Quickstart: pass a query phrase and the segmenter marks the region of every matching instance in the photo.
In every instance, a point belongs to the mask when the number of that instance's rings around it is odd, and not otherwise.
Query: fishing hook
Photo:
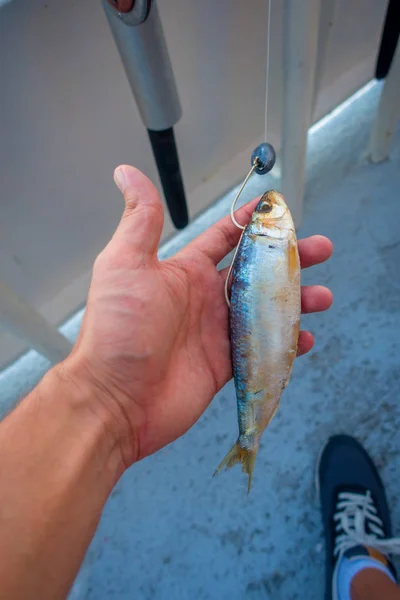
[[[231,262],[225,282],[225,297],[228,307],[230,307],[230,302],[228,294],[229,282],[232,272],[234,261],[246,226],[239,224],[234,215],[236,204],[242,192],[253,172],[255,172],[261,175],[268,173],[274,166],[276,158],[276,154],[272,145],[267,143],[262,143],[254,149],[251,158],[251,162],[252,166],[244,180],[232,203],[230,213],[231,219],[235,226],[242,230],[242,233]]]
[[[252,166],[235,197],[232,203],[230,212],[232,221],[237,228],[244,230],[245,226],[240,225],[237,221],[234,215],[235,207],[238,200],[243,190],[249,179],[258,165],[259,160],[257,156],[254,157]]]

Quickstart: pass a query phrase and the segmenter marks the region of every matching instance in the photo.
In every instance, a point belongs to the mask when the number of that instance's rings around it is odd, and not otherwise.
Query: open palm
[[[217,392],[232,377],[228,328],[228,311],[224,296],[224,280],[227,272],[219,272],[215,266],[237,245],[240,233],[228,216],[212,227],[172,258],[160,262],[156,256],[163,224],[163,210],[157,191],[148,179],[133,167],[123,166],[116,170],[116,181],[124,195],[126,206],[124,214],[113,238],[96,260],[84,321],[73,355],[85,364],[96,384],[127,418],[133,433],[132,462],[155,451],[181,435],[197,420]],[[322,236],[314,236],[298,243],[302,266],[309,266],[328,259],[332,250],[331,242]],[[302,312],[326,310],[331,304],[331,292],[321,285],[302,289]],[[314,345],[311,333],[301,332],[299,342],[299,355],[306,352]],[[256,200],[239,210],[236,218],[243,223],[248,221]]]

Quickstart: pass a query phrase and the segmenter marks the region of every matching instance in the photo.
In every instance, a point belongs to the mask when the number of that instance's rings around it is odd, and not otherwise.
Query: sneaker
[[[343,556],[352,561],[367,557],[373,558],[382,569],[391,573],[395,580],[396,575],[388,555],[400,552],[400,538],[391,540],[392,532],[390,514],[382,481],[373,462],[363,447],[352,437],[345,435],[337,435],[330,438],[320,454],[317,466],[316,481],[321,508],[326,545],[326,600],[338,600],[338,567]]]

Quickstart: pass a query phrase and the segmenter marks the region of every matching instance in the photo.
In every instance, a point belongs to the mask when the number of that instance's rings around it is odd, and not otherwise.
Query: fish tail
[[[218,466],[214,473],[214,476],[218,474],[224,467],[226,470],[239,463],[242,465],[242,471],[248,475],[248,494],[250,491],[253,472],[256,458],[258,450],[258,446],[250,450],[242,448],[237,441],[225,457]]]

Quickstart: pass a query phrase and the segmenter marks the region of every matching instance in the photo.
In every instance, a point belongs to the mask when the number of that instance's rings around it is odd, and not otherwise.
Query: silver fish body
[[[230,326],[233,372],[237,398],[239,436],[236,443],[217,469],[228,468],[239,462],[249,477],[249,490],[256,456],[261,436],[277,410],[281,395],[289,380],[297,348],[301,307],[300,286],[300,267],[295,230],[290,212],[283,198],[276,192],[266,192],[259,202],[248,225],[244,231],[233,264],[230,306]]]

